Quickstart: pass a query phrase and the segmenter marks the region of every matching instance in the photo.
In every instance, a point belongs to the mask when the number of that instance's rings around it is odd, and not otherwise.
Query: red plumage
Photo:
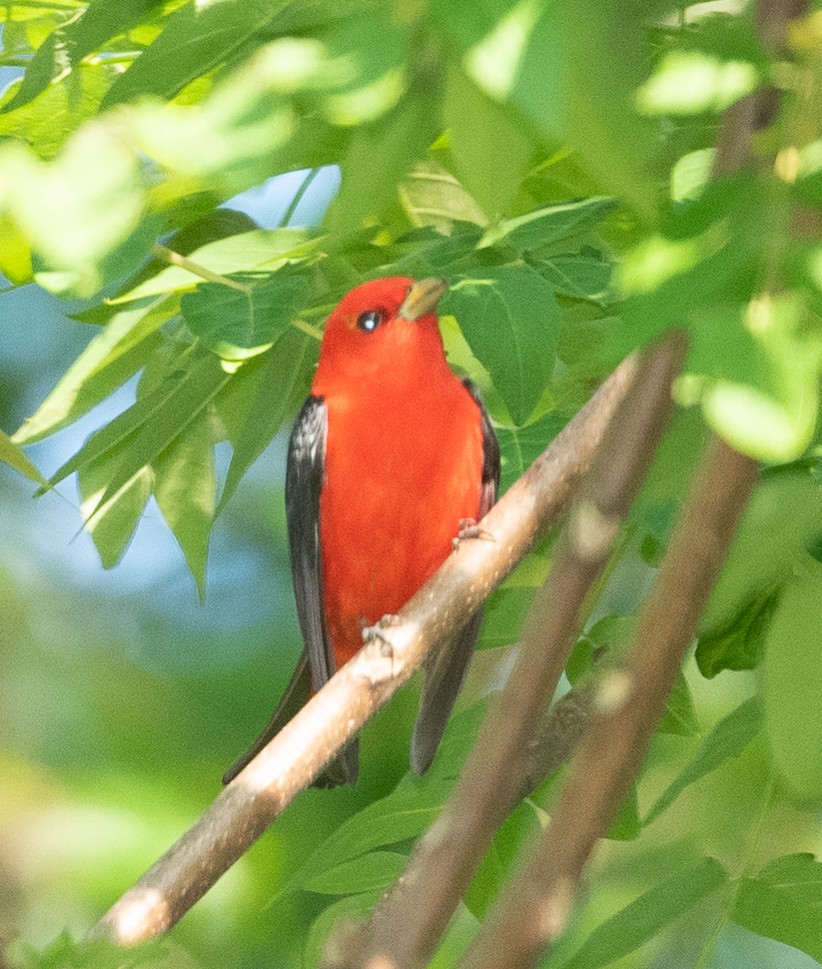
[[[229,781],[329,677],[362,647],[362,629],[399,610],[449,556],[462,519],[481,519],[495,499],[499,476],[499,452],[493,430],[475,389],[455,376],[447,364],[434,307],[447,284],[431,279],[417,283],[408,277],[393,277],[364,283],[347,294],[328,318],[311,394],[297,418],[291,438],[286,483],[286,507],[295,594],[305,648],[292,680],[271,720],[250,751],[227,772]],[[434,755],[463,678],[479,631],[480,614],[475,614],[428,668],[410,759],[415,770],[425,770]],[[352,742],[320,780],[326,784],[355,779],[358,770],[356,743]]]

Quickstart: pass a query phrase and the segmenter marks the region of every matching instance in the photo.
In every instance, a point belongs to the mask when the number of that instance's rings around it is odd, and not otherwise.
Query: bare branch
[[[462,965],[467,969],[526,969],[544,957],[544,947],[562,933],[569,915],[578,879],[597,841],[607,831],[644,757],[685,653],[696,634],[699,620],[757,476],[757,464],[715,438],[699,471],[683,515],[672,539],[652,594],[642,613],[628,669],[608,676],[599,691],[599,713],[594,714],[572,763],[570,777],[562,792],[551,823],[467,953]]]
[[[623,401],[597,454],[590,475],[574,507],[548,579],[536,597],[523,631],[521,654],[509,682],[483,724],[479,738],[448,803],[431,829],[420,839],[401,878],[380,903],[357,937],[348,930],[344,946],[331,940],[324,963],[325,967],[392,966],[413,969],[427,964],[495,832],[511,808],[528,772],[528,746],[550,701],[580,629],[587,595],[609,556],[611,546],[645,476],[670,414],[672,381],[681,366],[685,343],[679,336],[674,336],[641,358],[636,380]]]
[[[385,629],[383,642],[376,640],[362,649],[216,798],[206,812],[105,915],[91,932],[122,944],[132,944],[167,931],[216,882],[359,729],[409,678],[436,645],[459,629],[468,615],[498,586],[542,534],[559,518],[569,504],[616,409],[633,382],[636,360],[625,360],[483,521],[481,528],[495,539],[464,542],[400,613],[400,622]]]

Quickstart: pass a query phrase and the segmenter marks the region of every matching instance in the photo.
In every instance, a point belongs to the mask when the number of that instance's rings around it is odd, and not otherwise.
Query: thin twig
[[[281,228],[289,225],[295,213],[297,208],[304,197],[308,189],[321,170],[319,167],[311,168],[301,183],[291,200],[279,224]]]
[[[196,276],[213,283],[235,289],[247,294],[251,292],[251,287],[229,277],[214,272],[185,256],[180,254],[161,244],[154,244],[152,248],[152,254],[169,264],[182,268]]]
[[[668,420],[671,406],[671,385],[684,357],[684,341],[676,334],[641,358],[636,378],[597,453],[589,478],[574,508],[547,581],[536,597],[523,630],[521,654],[507,686],[483,723],[480,735],[449,801],[434,826],[419,840],[402,876],[382,900],[358,935],[347,929],[343,946],[332,938],[323,965],[337,969],[345,967],[386,966],[413,969],[427,965],[494,834],[512,807],[512,794],[520,791],[527,770],[528,746],[549,703],[579,633],[585,602],[592,586],[605,565],[622,523],[644,478]]]
[[[636,362],[632,357],[623,363],[485,518],[481,527],[495,539],[464,542],[401,612],[399,622],[385,629],[383,637],[362,648],[216,798],[205,813],[105,915],[91,933],[124,944],[132,944],[167,931],[217,881],[374,713],[407,681],[438,643],[453,635],[472,612],[505,578],[538,538],[566,510],[620,401],[634,381]]]

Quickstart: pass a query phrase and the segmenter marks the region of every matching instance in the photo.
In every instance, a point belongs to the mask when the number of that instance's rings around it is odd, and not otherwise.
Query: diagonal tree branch
[[[494,834],[515,803],[529,769],[528,747],[554,692],[579,631],[590,589],[607,561],[613,543],[646,473],[667,423],[671,405],[671,385],[684,357],[685,341],[677,334],[641,357],[636,380],[623,401],[598,452],[588,479],[574,508],[547,581],[537,595],[523,630],[521,655],[505,689],[483,723],[479,737],[451,797],[437,821],[417,845],[402,876],[358,931],[348,930],[343,939],[331,940],[323,963],[328,968],[378,966],[416,969],[428,963]]]
[[[599,712],[593,715],[572,762],[569,780],[562,792],[549,828],[540,836],[536,848],[517,873],[460,964],[461,969],[528,969],[544,958],[546,948],[564,931],[581,874],[597,842],[606,832],[641,765],[686,652],[698,630],[699,621],[758,476],[758,464],[715,437],[710,442],[662,564],[651,596],[643,608],[629,665],[622,675],[614,673],[600,693]],[[778,92],[766,88],[736,103],[726,112],[717,145],[713,176],[733,174],[751,161],[754,134],[769,123],[778,107]],[[783,46],[789,20],[807,11],[807,0],[757,0],[756,26],[765,45],[775,51]]]
[[[546,946],[562,933],[569,915],[577,883],[597,840],[605,834],[639,769],[686,652],[696,634],[700,618],[758,474],[758,465],[715,438],[697,474],[686,508],[672,539],[652,594],[643,611],[629,665],[624,671],[611,673],[602,684],[590,723],[572,763],[570,776],[562,792],[551,822],[463,959],[464,969],[523,969],[537,965]]]
[[[108,912],[92,930],[92,937],[107,937],[120,944],[133,944],[166,931],[209,889],[362,726],[411,676],[436,645],[458,630],[466,617],[500,584],[536,541],[565,512],[620,402],[635,380],[636,359],[630,358],[622,364],[484,519],[481,527],[494,538],[464,543],[401,612],[399,622],[385,629],[383,638],[364,647],[218,796],[203,815]]]

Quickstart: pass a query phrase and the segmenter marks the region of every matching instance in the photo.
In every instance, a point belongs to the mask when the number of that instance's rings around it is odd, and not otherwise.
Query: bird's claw
[[[464,518],[459,521],[459,530],[458,534],[452,541],[453,550],[456,551],[462,542],[471,539],[479,539],[495,541],[494,535],[480,527],[474,518]]]
[[[390,642],[384,634],[382,630],[401,624],[401,620],[399,616],[395,614],[385,614],[378,622],[371,626],[367,626],[362,629],[362,636],[364,643],[368,644],[376,640],[380,641],[380,651],[382,656],[387,658],[393,655],[393,648]]]

